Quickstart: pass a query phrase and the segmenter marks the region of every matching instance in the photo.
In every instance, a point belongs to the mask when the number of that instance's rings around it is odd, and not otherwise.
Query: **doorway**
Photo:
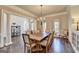
[[[58,22],[54,22],[54,27],[55,35],[53,36],[58,37],[59,37],[60,27],[60,23]]]

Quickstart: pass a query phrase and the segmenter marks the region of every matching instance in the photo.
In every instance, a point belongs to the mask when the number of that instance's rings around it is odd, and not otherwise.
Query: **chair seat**
[[[42,46],[46,46],[47,42],[47,40],[45,40],[40,43]]]
[[[31,46],[31,48],[37,45],[34,43],[32,43]],[[26,44],[26,46],[30,48],[30,44]]]

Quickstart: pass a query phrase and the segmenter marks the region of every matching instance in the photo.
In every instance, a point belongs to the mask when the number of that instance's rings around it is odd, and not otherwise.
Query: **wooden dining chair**
[[[45,39],[47,40],[45,40],[40,43],[42,47],[43,46],[45,49],[46,54],[48,52],[52,42],[54,35],[54,33],[52,33],[48,36],[49,37]]]
[[[32,50],[32,49],[35,45],[35,43],[33,43],[30,39],[29,35],[25,34],[22,34],[23,39],[24,43],[24,52],[26,52],[26,46],[28,51],[29,50],[31,54]]]

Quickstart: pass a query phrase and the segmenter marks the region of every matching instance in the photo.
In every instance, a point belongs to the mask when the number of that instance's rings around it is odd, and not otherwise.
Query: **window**
[[[45,33],[46,29],[46,22],[44,22],[43,25],[43,30]]]
[[[24,22],[24,31],[30,30],[29,29],[29,22],[27,18]]]

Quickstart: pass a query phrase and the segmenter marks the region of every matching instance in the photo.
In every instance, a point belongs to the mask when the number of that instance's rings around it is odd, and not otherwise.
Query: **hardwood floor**
[[[67,39],[54,38],[54,39],[51,46],[51,47],[49,51],[51,53],[74,53],[74,51],[71,46],[69,42],[68,40],[67,42]]]
[[[54,38],[52,42],[51,49],[50,47],[49,53],[74,53],[74,52],[69,42],[66,41],[66,39]],[[16,37],[12,38],[13,44],[7,47],[1,48],[0,49],[0,53],[24,53],[24,48],[23,41],[21,36]],[[26,52],[27,52],[27,51],[26,50]]]

